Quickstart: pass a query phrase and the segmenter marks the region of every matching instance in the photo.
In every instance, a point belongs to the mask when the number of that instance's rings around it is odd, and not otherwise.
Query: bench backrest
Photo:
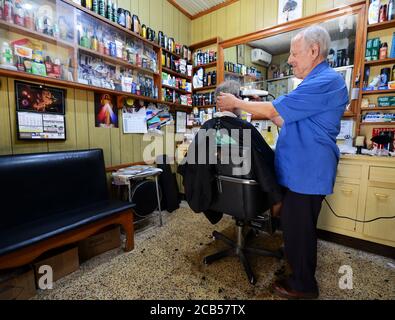
[[[107,200],[109,196],[107,186],[103,151],[99,149],[92,150],[73,151],[49,153],[0,156],[0,228],[36,220],[46,216],[65,211],[80,208],[95,203]]]

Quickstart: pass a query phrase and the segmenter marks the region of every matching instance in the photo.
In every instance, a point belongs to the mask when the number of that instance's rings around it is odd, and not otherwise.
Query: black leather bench
[[[90,150],[49,153],[0,156],[0,269],[17,267],[31,262],[45,251],[82,240],[110,225],[121,225],[126,233],[126,239],[125,251],[132,251],[134,237],[132,204],[110,199],[102,149]]]

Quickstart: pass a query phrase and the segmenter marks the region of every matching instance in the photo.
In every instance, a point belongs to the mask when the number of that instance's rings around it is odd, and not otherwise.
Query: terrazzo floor
[[[211,238],[212,231],[216,230],[234,238],[234,221],[229,217],[223,218],[220,223],[214,226],[210,224],[202,214],[196,214],[186,208],[181,208],[173,213],[164,215],[164,227],[153,226],[135,233],[135,249],[127,254],[120,249],[112,250],[81,264],[80,269],[56,282],[53,290],[39,291],[35,299],[152,299],[157,300],[214,299],[247,300],[280,299],[271,292],[271,284],[275,278],[274,273],[285,264],[275,258],[265,257],[251,257],[250,262],[257,279],[257,284],[253,286],[248,282],[241,264],[236,257],[228,257],[207,266],[202,263],[204,257],[224,248],[224,244]],[[320,299],[390,299],[395,300],[395,260],[366,253],[324,241],[318,241],[318,264],[316,276],[320,287]],[[262,233],[254,240],[254,245],[274,249],[281,245],[281,233],[277,232],[272,236]],[[343,265],[350,265],[353,271],[353,290],[341,290],[338,285],[341,275],[338,269]]]

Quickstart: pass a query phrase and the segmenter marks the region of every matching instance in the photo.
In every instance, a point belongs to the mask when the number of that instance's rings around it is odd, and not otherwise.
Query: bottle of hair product
[[[379,57],[380,61],[382,59],[386,59],[388,55],[388,46],[386,42],[385,42],[381,45],[380,50]]]
[[[274,137],[273,135],[271,126],[268,126],[267,131],[265,138],[266,142],[269,146],[274,146]]]
[[[387,20],[389,21],[395,19],[395,0],[390,0],[388,4],[387,16]]]
[[[369,5],[368,19],[368,23],[370,24],[374,24],[379,22],[380,4],[380,0],[372,0],[370,6]]]

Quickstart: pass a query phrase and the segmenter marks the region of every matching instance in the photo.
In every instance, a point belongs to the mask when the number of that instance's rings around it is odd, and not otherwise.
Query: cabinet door
[[[342,183],[336,183],[334,189],[334,194],[326,197],[326,199],[334,212],[334,214],[331,210],[324,199],[322,206],[322,209],[318,221],[318,228],[330,231],[337,231],[330,228],[334,227],[346,230],[354,231],[356,222],[348,219],[336,217],[336,215],[353,219],[356,219],[358,202],[359,186],[357,185]]]
[[[372,187],[368,188],[367,202],[365,214],[365,220],[370,220],[374,219],[378,217],[386,217],[395,216],[395,189],[391,189]],[[363,233],[368,236],[391,241],[395,241],[395,219],[381,219],[373,222],[364,224]]]

